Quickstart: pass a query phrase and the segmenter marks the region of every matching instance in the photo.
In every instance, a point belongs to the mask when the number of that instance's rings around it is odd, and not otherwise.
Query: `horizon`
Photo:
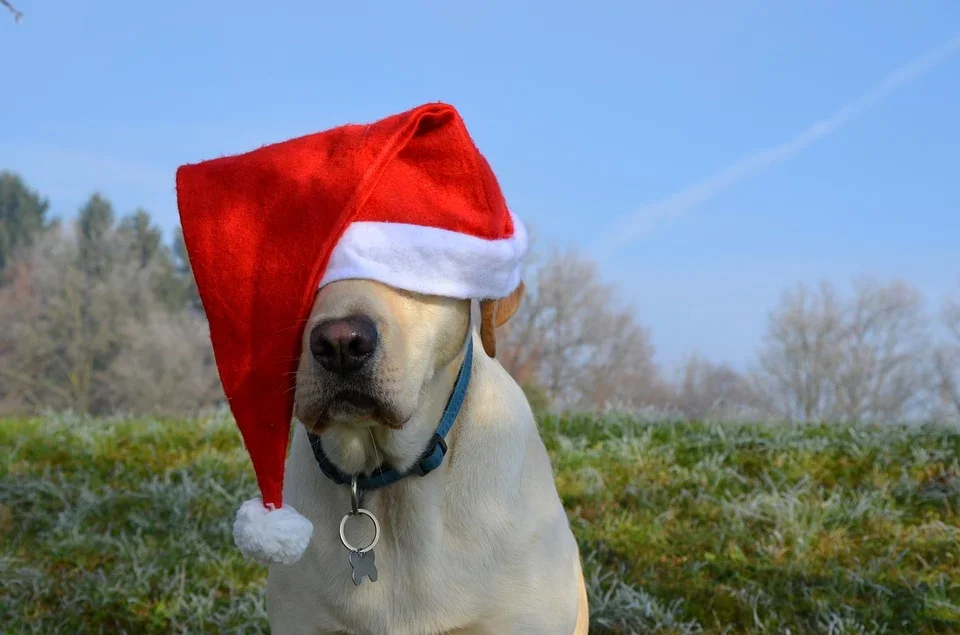
[[[169,237],[177,218],[172,175],[180,164],[238,152],[343,123],[370,121],[427,101],[448,101],[460,110],[475,141],[494,167],[511,209],[534,228],[540,245],[574,246],[600,260],[603,273],[650,329],[660,367],[672,370],[690,352],[743,369],[760,342],[768,315],[785,287],[827,279],[842,291],[858,275],[905,279],[922,291],[931,310],[960,282],[960,158],[960,5],[939,1],[924,6],[813,3],[788,8],[737,2],[687,15],[664,3],[637,8],[624,3],[579,14],[568,4],[439,8],[423,3],[420,11],[386,6],[370,15],[355,7],[284,6],[266,11],[261,6],[214,3],[192,8],[106,3],[91,7],[19,1],[20,25],[0,12],[0,51],[11,64],[8,81],[19,97],[0,103],[0,169],[12,170],[50,201],[52,215],[67,219],[96,190],[112,201],[118,216],[145,207]]]

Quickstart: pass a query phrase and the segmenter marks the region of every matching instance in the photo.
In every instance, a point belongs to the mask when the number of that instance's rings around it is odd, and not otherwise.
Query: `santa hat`
[[[494,174],[474,144],[455,108],[434,102],[368,125],[349,125],[259,148],[247,153],[180,167],[177,172],[177,197],[185,244],[207,319],[222,385],[252,461],[262,498],[243,503],[234,526],[234,540],[245,555],[267,563],[295,563],[312,535],[312,524],[282,500],[283,471],[293,408],[293,386],[302,334],[318,289],[329,282],[351,278],[370,279],[413,292],[467,299],[505,298],[518,286],[527,240],[523,225],[508,209]]]

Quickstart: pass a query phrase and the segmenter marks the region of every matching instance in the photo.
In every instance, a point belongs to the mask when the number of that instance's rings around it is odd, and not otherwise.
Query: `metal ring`
[[[369,511],[360,507],[356,514],[352,513],[348,513],[344,515],[340,523],[339,531],[341,541],[345,548],[351,551],[362,554],[371,551],[379,541],[381,532],[379,523],[376,517]],[[371,519],[374,525],[375,534],[372,542],[365,548],[359,549],[352,545],[347,539],[345,535],[345,525],[348,518],[358,515],[364,515]]]
[[[358,478],[355,474],[351,480],[351,500],[352,514],[354,515],[358,514],[359,510]]]

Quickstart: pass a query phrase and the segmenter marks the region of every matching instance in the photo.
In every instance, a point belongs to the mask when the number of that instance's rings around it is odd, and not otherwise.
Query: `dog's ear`
[[[496,338],[495,329],[506,323],[517,311],[521,303],[525,289],[525,284],[521,281],[515,290],[505,298],[493,300],[484,300],[480,302],[481,320],[480,334],[483,347],[488,356],[492,358],[496,357]]]

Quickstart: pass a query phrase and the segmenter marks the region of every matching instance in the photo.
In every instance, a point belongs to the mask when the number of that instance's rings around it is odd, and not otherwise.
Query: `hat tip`
[[[289,505],[273,509],[265,507],[261,498],[255,498],[244,502],[238,510],[233,529],[234,542],[245,557],[267,565],[278,564],[292,564],[298,561],[307,548],[313,532],[313,524]]]

